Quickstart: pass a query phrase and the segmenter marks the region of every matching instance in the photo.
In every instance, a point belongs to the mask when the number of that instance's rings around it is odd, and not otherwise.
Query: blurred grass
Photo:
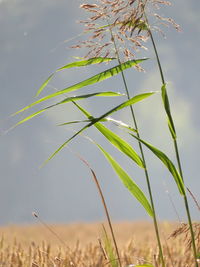
[[[102,238],[102,227],[100,223],[92,223],[88,224],[82,223],[75,223],[66,225],[52,225],[50,226],[62,239],[66,243],[66,247],[42,225],[31,225],[23,226],[11,225],[0,228],[0,266],[11,267],[25,266],[30,267],[34,267],[38,266],[43,267],[62,267],[67,266],[96,267],[109,266],[106,261],[99,245],[98,238]],[[152,223],[142,222],[128,222],[114,223],[115,232],[120,251],[123,266],[130,264],[154,263],[158,257],[158,250]],[[167,267],[191,267],[193,260],[192,254],[184,244],[183,241],[184,236],[171,240],[167,240],[167,247],[165,241],[170,234],[176,229],[177,225],[176,223],[163,222],[160,226],[161,228],[161,237],[166,236],[163,240],[164,248],[164,254],[166,258]],[[169,251],[173,260],[173,266],[170,258]]]

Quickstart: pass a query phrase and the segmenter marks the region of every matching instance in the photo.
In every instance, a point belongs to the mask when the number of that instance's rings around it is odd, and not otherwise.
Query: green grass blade
[[[57,125],[60,126],[64,126],[72,124],[76,124],[86,122],[91,122],[91,120],[89,119],[87,120],[83,120],[71,121],[60,124]]]
[[[138,186],[123,169],[114,159],[110,154],[103,149],[100,145],[96,143],[96,144],[109,162],[117,174],[124,185],[130,192],[138,201],[145,209],[150,216],[152,217],[153,215],[152,207],[151,206],[145,195],[142,191]]]
[[[164,106],[168,119],[168,123],[169,129],[171,133],[173,139],[176,139],[176,133],[175,128],[172,117],[170,109],[170,106],[168,97],[166,89],[166,84],[164,84],[161,89],[162,93],[162,98]]]
[[[106,254],[106,255],[108,258],[109,263],[111,264],[108,264],[112,267],[119,267],[118,260],[117,260],[115,255],[113,246],[111,241],[107,233],[106,229],[103,224],[102,227],[103,225],[103,241],[104,247]]]
[[[40,94],[50,81],[52,79],[56,72],[63,71],[61,70],[77,67],[81,67],[93,64],[103,63],[104,62],[108,62],[113,60],[116,58],[110,58],[96,57],[98,58],[93,58],[85,60],[77,61],[73,62],[61,67],[58,69],[48,77],[38,90],[36,94],[37,97]]]
[[[104,135],[109,142],[124,154],[126,155],[134,161],[139,167],[144,168],[144,164],[142,160],[135,150],[123,139],[119,136],[107,128],[102,124],[100,123],[96,123],[94,126]]]
[[[125,95],[120,93],[114,92],[97,92],[95,93],[89,94],[77,96],[68,97],[61,101],[55,104],[51,105],[36,112],[28,116],[22,120],[17,123],[14,127],[15,127],[27,121],[44,112],[49,109],[59,105],[62,104],[66,104],[64,103],[75,101],[84,99],[96,96],[105,97],[117,96],[121,96]]]
[[[119,136],[104,126],[103,124],[99,123],[95,123],[94,125],[106,138],[109,142],[119,150],[130,158],[137,163],[140,167],[144,168],[144,165],[142,160],[133,148],[124,140]],[[58,126],[63,126],[65,125],[78,123],[87,122],[91,122],[95,120],[95,117],[94,119],[89,115],[88,114],[88,119],[90,116],[90,119],[86,120],[73,121],[61,124]],[[106,121],[106,117],[105,119],[100,120],[102,121]],[[79,106],[78,103],[77,106]]]
[[[102,123],[102,121],[105,122],[111,122],[120,127],[120,128],[124,128],[133,132],[137,132],[138,131],[129,125],[110,117],[108,117],[101,120]],[[64,126],[66,125],[79,123],[86,122],[90,122],[94,119],[92,117],[91,119],[85,120],[71,121],[60,124],[57,126]],[[94,120],[96,119],[95,117]]]
[[[45,81],[40,87],[37,92],[36,95],[37,96],[40,94],[50,81],[53,77],[54,75],[54,73],[52,73]]]
[[[45,162],[44,164],[45,164],[50,160],[62,149],[73,139],[78,135],[88,128],[92,126],[100,121],[112,113],[113,113],[119,110],[128,106],[136,103],[154,94],[154,92],[150,93],[145,93],[134,97],[129,100],[126,101],[114,108],[110,110],[98,118],[93,119],[93,120],[81,129],[74,135],[61,145]],[[142,160],[138,155],[131,147],[129,144],[130,149],[129,147],[128,149],[128,143],[126,143],[126,144],[124,147],[124,153],[125,153],[129,154],[134,161],[141,167],[144,168],[144,164]],[[113,142],[113,144],[118,145],[119,150],[123,142],[126,142],[123,140],[120,145],[119,143],[119,138],[117,141],[113,136],[116,135],[112,132],[112,137],[110,132],[109,136],[108,134],[108,131],[110,131],[110,130],[107,131],[105,131],[101,132],[108,138],[112,138]],[[131,148],[132,150],[131,156],[129,152]],[[88,113],[85,110],[84,114]],[[74,101],[72,102],[75,104],[76,104]],[[102,124],[101,127],[104,127]]]
[[[73,62],[66,65],[56,70],[56,72],[66,69],[71,68],[77,67],[81,67],[93,64],[97,64],[105,62],[107,62],[117,59],[115,58],[109,58],[99,57],[95,57],[97,58],[92,58],[84,60]]]
[[[91,122],[95,122],[94,126],[105,136],[108,141],[120,151],[124,154],[126,155],[133,160],[136,164],[142,168],[144,168],[144,164],[142,160],[135,150],[132,147],[129,143],[124,140],[119,136],[110,130],[102,124],[95,119],[93,118],[91,114],[76,103],[74,103],[85,116],[89,119],[91,119]],[[100,120],[98,121],[101,121],[104,117]]]
[[[48,100],[59,95],[67,93],[73,91],[77,90],[86,86],[101,82],[109,78],[118,74],[122,71],[126,69],[130,68],[143,61],[147,59],[139,59],[137,60],[133,60],[125,62],[107,70],[102,72],[87,79],[81,82],[75,84],[66,88],[49,95],[45,96],[46,97],[41,98],[27,106],[20,110],[13,115],[15,115],[24,111],[34,106],[35,105],[47,100]]]
[[[181,176],[171,160],[169,159],[167,155],[157,148],[148,143],[141,139],[140,139],[136,136],[132,134],[131,135],[142,143],[154,153],[163,163],[167,168],[172,175],[176,183],[178,188],[181,195],[185,195],[185,189],[183,181]]]
[[[114,118],[108,117],[104,119],[105,121],[109,122],[113,122],[113,123],[121,128],[124,128],[133,132],[137,132],[138,131],[129,125],[121,121],[113,119]]]

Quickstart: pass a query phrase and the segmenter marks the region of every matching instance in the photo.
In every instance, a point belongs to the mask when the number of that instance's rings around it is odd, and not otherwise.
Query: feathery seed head
[[[79,6],[89,14],[87,19],[79,22],[84,24],[85,30],[83,31],[89,35],[88,39],[79,43],[71,47],[78,48],[84,47],[88,49],[88,51],[84,58],[88,58],[101,56],[106,57],[110,56],[114,57],[118,54],[121,61],[129,60],[135,58],[135,53],[142,48],[145,49],[144,43],[148,40],[150,27],[148,24],[147,16],[152,15],[156,21],[152,23],[151,30],[161,31],[159,27],[155,26],[159,23],[161,25],[173,25],[178,30],[181,28],[170,18],[164,18],[154,12],[164,5],[170,6],[171,4],[169,1],[161,0],[98,0],[92,0],[96,3],[86,3]]]

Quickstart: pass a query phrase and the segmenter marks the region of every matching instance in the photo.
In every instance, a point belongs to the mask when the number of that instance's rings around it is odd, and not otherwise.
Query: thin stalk
[[[119,267],[122,267],[121,259],[120,256],[119,251],[116,240],[112,224],[111,220],[107,206],[103,193],[101,187],[99,183],[96,175],[92,168],[90,166],[88,162],[79,155],[77,153],[76,155],[90,170],[92,174],[92,176],[97,188],[103,205],[107,220],[111,233],[111,234],[115,249],[117,255],[117,259],[119,263]],[[76,105],[76,104],[74,101],[73,103]]]
[[[198,267],[197,258],[197,253],[196,249],[194,233],[192,223],[190,212],[189,208],[188,201],[186,193],[185,192],[184,199],[184,203],[188,219],[188,221],[190,229],[192,243],[194,259],[195,259],[195,266]],[[164,75],[158,53],[156,45],[154,40],[153,35],[149,27],[149,25],[147,17],[145,13],[145,19],[149,29],[148,30],[153,47],[154,53],[155,53],[159,71],[162,83],[163,86],[165,83]],[[180,157],[178,146],[176,138],[173,138],[174,148],[179,171],[183,181],[184,182],[183,174]]]
[[[142,145],[140,141],[138,140],[138,144],[142,159],[144,164],[144,168],[145,176],[151,204],[153,212],[153,219],[156,236],[159,249],[160,257],[162,265],[162,267],[165,267],[165,262],[163,254],[159,231],[158,226],[155,209],[152,192],[149,176],[146,163],[145,157]],[[136,130],[136,134],[138,138],[139,139],[140,139],[140,136],[137,122],[133,107],[131,104],[130,109],[131,113],[134,124],[134,126]],[[119,64],[121,64],[121,62],[117,47],[113,33],[111,29],[112,28],[109,28],[112,39],[114,46],[117,58]],[[128,99],[130,99],[130,96],[124,73],[122,69],[121,72],[122,78],[124,85],[125,89]]]
[[[93,170],[90,168],[93,175],[94,180],[99,192],[99,194],[100,194],[103,205],[106,215],[110,230],[116,252],[118,261],[119,262],[119,266],[122,267],[121,259],[120,258],[119,251],[115,237],[114,231],[113,229],[111,220],[108,210],[103,194],[99,183],[97,178]]]

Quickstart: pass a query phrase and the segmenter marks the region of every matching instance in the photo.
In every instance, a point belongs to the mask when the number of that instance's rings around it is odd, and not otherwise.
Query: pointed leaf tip
[[[96,58],[91,58],[86,60],[76,61],[68,64],[59,68],[53,73],[48,77],[38,90],[36,94],[36,96],[40,96],[39,95],[47,85],[53,77],[54,76],[56,72],[63,71],[61,70],[77,67],[81,67],[89,65],[101,63],[106,62],[112,61],[113,60],[117,58],[110,58],[98,57]],[[81,59],[80,57],[79,59]]]

